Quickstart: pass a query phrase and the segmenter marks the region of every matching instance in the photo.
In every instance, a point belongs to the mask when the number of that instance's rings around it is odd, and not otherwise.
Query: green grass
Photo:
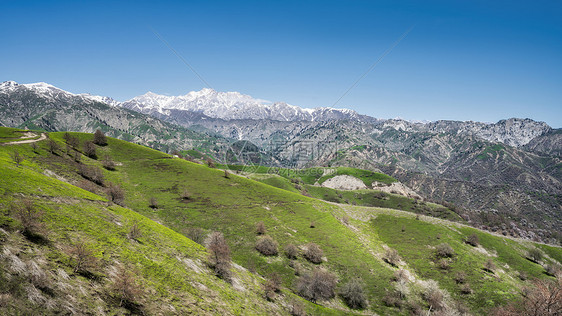
[[[79,240],[88,240],[107,268],[117,261],[132,264],[139,270],[143,281],[155,292],[151,293],[154,303],[147,308],[170,302],[181,311],[218,314],[227,310],[235,314],[265,314],[274,312],[277,305],[263,302],[259,278],[243,270],[236,270],[240,282],[248,291],[237,290],[208,273],[195,273],[185,267],[177,257],[204,262],[207,251],[188,239],[194,228],[201,228],[206,233],[219,230],[225,234],[235,262],[265,277],[273,272],[280,274],[285,288],[283,299],[293,300],[297,277],[286,256],[264,257],[254,249],[256,239],[255,224],[264,221],[269,234],[279,243],[281,250],[290,243],[301,246],[313,241],[321,247],[327,260],[322,266],[337,274],[340,284],[357,276],[364,282],[370,306],[368,311],[380,314],[399,314],[399,310],[385,307],[380,301],[393,286],[391,279],[394,269],[379,259],[384,245],[397,249],[409,268],[424,280],[434,279],[457,300],[464,301],[476,314],[484,314],[491,306],[504,303],[517,297],[518,289],[525,284],[514,276],[523,270],[533,277],[545,277],[542,267],[527,260],[521,254],[534,244],[522,243],[444,221],[430,222],[416,219],[414,214],[388,209],[394,207],[415,212],[421,206],[404,197],[384,194],[384,198],[371,197],[372,191],[345,192],[305,185],[317,182],[325,171],[301,173],[288,169],[255,168],[260,171],[251,177],[269,184],[231,174],[225,179],[223,171],[175,158],[161,152],[108,137],[108,146],[97,147],[99,160],[82,157],[82,164],[101,166],[101,158],[106,156],[118,163],[115,171],[103,170],[106,181],[121,185],[126,191],[125,209],[107,202],[103,187],[95,187],[96,195],[72,185],[84,181],[77,173],[78,165],[61,149],[54,156],[46,150],[46,141],[40,142],[37,154],[27,145],[0,147],[0,204],[4,213],[21,195],[31,197],[46,211],[54,247],[46,250],[54,264],[69,269],[62,245]],[[300,195],[291,180],[296,178],[311,194],[366,203],[381,203],[382,209],[335,205]],[[435,268],[431,248],[442,242],[448,242],[457,253],[451,264],[451,270],[444,272]],[[349,312],[337,298],[328,307],[306,303],[310,314],[336,314]],[[474,294],[467,296],[460,294],[453,275],[459,271],[466,271]],[[478,233],[484,249],[494,256],[488,257],[462,241],[471,233]],[[133,222],[139,222],[144,233],[139,243],[132,242],[125,236]],[[494,275],[483,272],[482,265],[489,257],[505,272]],[[356,169],[340,169],[368,181],[379,181],[377,177]],[[16,147],[27,159],[17,168],[10,158],[10,154]],[[544,250],[552,259],[559,260],[561,253],[560,248],[545,246]],[[296,262],[307,271],[314,267],[300,255]],[[63,133],[49,133],[50,137],[63,147]],[[7,215],[3,215],[0,225],[15,227]],[[92,134],[72,133],[83,141],[92,139]],[[149,208],[149,198],[157,199],[158,208]],[[439,213],[439,206],[427,202],[430,211]],[[184,191],[191,193],[188,200],[180,198]],[[347,225],[343,219],[347,214],[351,217]],[[195,301],[197,307],[181,303]],[[234,172],[245,168],[229,166]],[[63,177],[67,183],[56,179]]]
[[[321,177],[318,181],[320,185],[325,181],[338,175],[347,175],[352,176],[361,180],[368,188],[372,187],[373,182],[378,182],[386,184],[390,184],[397,181],[397,180],[387,175],[380,173],[355,168],[343,167],[336,167],[334,173]]]

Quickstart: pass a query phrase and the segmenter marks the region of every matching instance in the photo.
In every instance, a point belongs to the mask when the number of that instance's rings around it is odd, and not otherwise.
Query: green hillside
[[[436,309],[427,298],[427,291],[434,287],[443,294],[442,311],[459,310],[458,301],[476,314],[486,313],[490,307],[517,299],[520,289],[534,277],[553,279],[545,273],[545,266],[556,264],[562,254],[560,249],[495,236],[451,222],[392,209],[329,203],[299,194],[292,184],[282,180],[269,180],[273,186],[181,159],[141,146],[108,137],[107,146],[96,146],[96,160],[82,155],[77,160],[75,150],[65,145],[65,133],[50,133],[49,137],[60,146],[51,153],[49,140],[37,142],[36,150],[29,144],[0,146],[0,196],[2,239],[2,283],[1,293],[18,299],[5,311],[14,310],[19,303],[31,310],[53,304],[52,313],[69,310],[63,297],[73,295],[72,308],[82,311],[102,310],[110,315],[138,309],[148,313],[289,314],[293,300],[298,300],[310,314],[353,313],[340,295],[312,303],[298,298],[300,279],[318,266],[327,270],[337,277],[336,293],[340,293],[350,280],[360,279],[368,305],[358,313],[406,314],[415,309]],[[217,278],[207,266],[207,250],[192,240],[202,244],[206,236],[213,231],[222,231],[232,252],[234,281],[229,283]],[[133,304],[123,306],[111,290],[116,271],[121,265],[134,272],[145,293]],[[21,220],[15,219],[14,210],[26,199],[33,201],[34,208],[45,212],[41,219],[47,232],[34,237],[22,234]],[[18,271],[14,255],[27,265],[37,264],[56,285],[44,290],[37,285],[11,281],[16,276],[26,278]],[[74,260],[67,249],[83,241],[100,262],[92,274],[73,273]],[[278,243],[278,255],[265,256],[256,250],[256,242],[264,237],[256,235],[256,224],[263,222],[270,237]],[[262,283],[275,273],[280,276],[283,290],[271,302],[265,299]],[[441,269],[432,249],[442,243],[448,243],[456,253],[446,261],[450,268]],[[310,242],[317,244],[323,251],[321,263],[312,263],[304,257]],[[108,201],[107,190],[116,185],[124,189],[124,200],[120,206]],[[472,293],[463,295],[454,280],[458,271],[464,271]],[[84,166],[95,167],[104,177],[93,183],[91,177],[84,176]],[[538,264],[525,259],[527,251],[539,247],[543,256]],[[480,237],[480,247],[467,246],[464,240],[474,232]],[[288,244],[296,246],[298,255],[291,259],[283,253]],[[482,266],[490,258],[499,270],[483,273]],[[395,281],[397,270],[403,270],[412,277],[404,282]],[[388,248],[395,249],[402,260],[387,260]],[[82,142],[92,139],[92,134],[70,133]],[[25,158],[18,167],[13,160],[15,150]],[[29,294],[33,286],[44,299],[33,300]],[[130,238],[132,227],[141,229],[141,237]],[[316,177],[302,181],[311,185],[322,177]],[[522,272],[529,274],[527,281],[517,277]],[[405,292],[397,296],[397,288]]]

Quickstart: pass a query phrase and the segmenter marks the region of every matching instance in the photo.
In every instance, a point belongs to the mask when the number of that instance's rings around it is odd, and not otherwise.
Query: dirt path
[[[0,143],[0,145],[10,145],[23,144],[36,142],[41,141],[46,139],[47,137],[45,133],[41,133],[41,136],[37,139],[30,139],[18,141],[8,142],[4,143]]]

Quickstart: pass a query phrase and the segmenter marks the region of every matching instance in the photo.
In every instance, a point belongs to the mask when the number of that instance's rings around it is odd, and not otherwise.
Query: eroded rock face
[[[383,183],[373,182],[373,189],[385,192],[387,193],[398,194],[412,198],[421,198],[421,196],[410,188],[403,184],[399,182],[395,182],[389,185]]]
[[[323,182],[321,186],[325,187],[338,190],[350,190],[367,189],[367,186],[363,182],[363,181],[359,179],[352,176],[346,175],[337,175]]]

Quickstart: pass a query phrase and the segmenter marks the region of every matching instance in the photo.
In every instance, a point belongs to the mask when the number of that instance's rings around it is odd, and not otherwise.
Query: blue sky
[[[409,27],[415,27],[396,48],[336,105],[376,117],[427,120],[449,119],[493,122],[503,118],[526,117],[547,122],[554,127],[562,127],[562,1],[281,1],[277,2],[255,1],[107,1],[0,1],[0,81],[13,80],[22,83],[44,81],[72,92],[106,95],[122,101],[149,91],[162,94],[178,95],[203,88],[204,84],[156,37],[151,28],[161,34],[217,91],[236,91],[272,101],[283,101],[304,107],[331,106]]]

